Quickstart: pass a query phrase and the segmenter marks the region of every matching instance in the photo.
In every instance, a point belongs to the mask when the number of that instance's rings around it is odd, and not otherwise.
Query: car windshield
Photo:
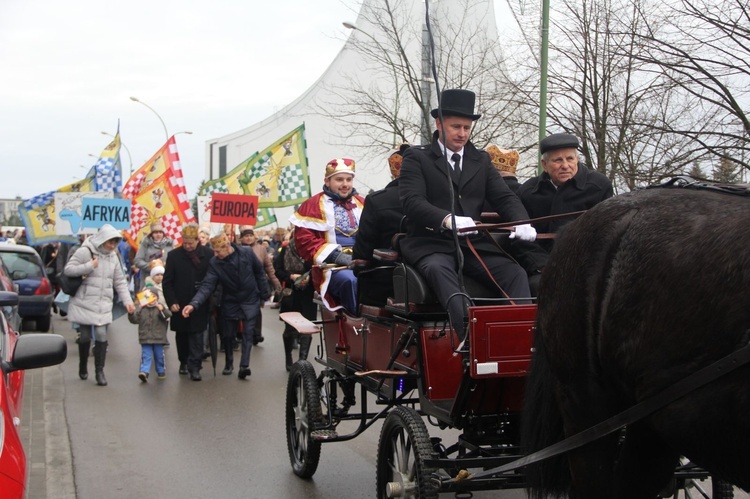
[[[12,273],[18,271],[26,273],[27,277],[43,277],[42,269],[34,255],[30,254],[3,252],[0,257],[1,257],[3,262]]]

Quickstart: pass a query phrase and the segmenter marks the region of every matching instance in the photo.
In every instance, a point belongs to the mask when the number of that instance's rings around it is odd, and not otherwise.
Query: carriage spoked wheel
[[[698,480],[689,479],[680,485],[673,496],[665,496],[677,499],[731,499],[734,497],[733,486],[729,483],[713,478],[711,484]]]
[[[711,478],[710,484],[706,480],[689,478],[690,479],[675,479],[670,492],[661,495],[662,498],[685,499],[734,499],[734,487],[729,483],[716,478]],[[691,466],[692,464],[687,458],[682,457],[680,463],[684,466]]]
[[[393,498],[438,498],[438,490],[429,477],[435,470],[424,466],[424,459],[434,457],[431,440],[423,420],[415,410],[408,407],[398,406],[389,412],[381,431],[377,454],[377,495],[378,499]]]
[[[297,476],[304,478],[311,478],[316,471],[320,458],[321,442],[312,439],[312,432],[316,423],[322,420],[320,393],[317,382],[315,370],[310,362],[305,360],[300,360],[293,365],[288,378],[286,398],[286,428],[288,451],[293,471]]]

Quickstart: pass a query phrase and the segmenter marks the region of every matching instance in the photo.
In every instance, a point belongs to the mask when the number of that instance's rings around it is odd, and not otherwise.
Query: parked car
[[[21,333],[22,320],[18,312],[18,306],[5,306],[1,308],[12,329],[19,333]],[[0,259],[0,291],[5,291],[18,293],[18,285],[14,283],[10,276],[10,272]]]
[[[54,334],[30,334],[22,336],[12,329],[5,318],[4,314],[0,314],[0,489],[3,498],[20,499],[24,497],[26,482],[26,457],[19,432],[22,412],[24,377],[24,370],[45,367],[62,363],[67,355],[67,344],[62,336]],[[19,303],[19,294],[0,290],[0,307],[13,307]]]
[[[50,330],[52,304],[54,299],[54,290],[48,277],[40,256],[33,248],[24,245],[0,244],[0,258],[10,272],[10,276],[18,287],[19,301],[18,312],[23,321],[23,331],[30,330],[30,321],[35,321],[35,331],[46,332]]]

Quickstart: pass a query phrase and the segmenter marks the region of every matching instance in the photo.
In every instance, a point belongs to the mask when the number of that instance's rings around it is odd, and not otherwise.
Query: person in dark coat
[[[549,260],[549,253],[541,247],[538,240],[530,242],[517,239],[510,239],[505,236],[495,236],[503,249],[527,271],[530,289],[532,296],[537,296],[538,287],[540,282],[542,270]],[[518,151],[502,149],[493,144],[485,149],[490,156],[492,164],[512,191],[518,193],[521,186],[516,177],[517,166],[520,158]]]
[[[353,247],[352,259],[368,262],[363,270],[375,267],[380,263],[375,261],[373,255],[374,249],[388,249],[392,247],[392,240],[394,235],[405,230],[402,222],[404,218],[399,195],[399,177],[402,164],[403,152],[411,146],[407,142],[389,156],[388,161],[392,180],[384,189],[370,193],[367,197],[360,220],[359,231]],[[359,302],[368,305],[383,306],[389,296],[393,296],[392,272],[363,272],[355,267],[358,279]]]
[[[279,313],[295,311],[299,312],[308,320],[313,321],[317,319],[317,305],[313,302],[314,290],[311,282],[310,271],[313,266],[298,255],[294,246],[294,238],[292,237],[286,246],[282,246],[273,263],[276,275],[283,287],[281,295]],[[285,323],[283,338],[286,370],[290,371],[292,364],[292,353],[294,341],[299,337],[299,360],[307,360],[312,338],[309,334],[301,335],[289,324]]]
[[[170,324],[170,329],[175,332],[175,340],[180,365],[179,370],[180,374],[189,374],[192,380],[200,381],[204,338],[203,334],[207,327],[209,316],[209,307],[208,302],[197,308],[192,316],[187,319],[177,312],[189,303],[206,274],[213,252],[209,247],[198,244],[198,224],[190,223],[181,228],[182,245],[170,252],[170,257],[166,263],[164,280],[162,285],[164,296],[170,310],[173,314]]]
[[[485,201],[499,215],[502,221],[527,220],[528,215],[521,202],[505,183],[492,165],[488,154],[478,149],[468,140],[473,122],[481,116],[474,113],[475,94],[469,90],[452,89],[441,92],[442,118],[438,109],[432,110],[437,130],[430,145],[411,147],[405,151],[399,185],[401,203],[409,222],[408,234],[400,243],[401,252],[405,260],[419,271],[431,287],[441,305],[449,311],[451,324],[463,340],[465,332],[464,321],[467,314],[466,299],[462,297],[457,271],[454,231],[475,226],[481,215]],[[463,272],[488,287],[495,287],[492,277],[509,297],[524,301],[531,296],[526,272],[515,262],[499,251],[496,246],[483,235],[464,232],[458,233],[459,245],[464,260]],[[537,233],[529,224],[522,224],[515,227],[514,237],[533,241]],[[468,248],[466,237],[472,237],[472,242],[493,276],[488,275],[482,264]]]
[[[233,356],[232,341],[238,331],[243,331],[242,340],[242,352],[238,377],[243,380],[252,374],[249,365],[253,341],[252,333],[255,321],[265,300],[269,298],[270,294],[263,266],[251,248],[243,247],[231,242],[225,233],[211,239],[214,256],[210,261],[207,273],[189,304],[181,310],[183,317],[188,318],[194,310],[205,304],[219,283],[222,285],[221,312],[221,328],[225,352],[226,364],[222,374],[227,375],[233,373]]]
[[[392,236],[401,231],[401,225],[403,213],[399,197],[399,178],[404,151],[411,146],[405,143],[396,151],[389,156],[388,161],[392,180],[385,188],[371,193],[367,196],[360,220],[359,231],[353,247],[352,258],[371,261],[373,257],[373,250],[383,248],[390,248]]]
[[[535,218],[587,210],[614,195],[611,181],[602,173],[589,169],[581,162],[578,154],[579,142],[575,135],[564,133],[557,133],[547,137],[540,142],[540,148],[543,173],[523,183],[518,192],[519,196],[530,216]],[[534,224],[539,233],[556,233],[565,225],[573,220],[571,217]],[[547,251],[551,251],[554,239],[540,241],[541,246]]]

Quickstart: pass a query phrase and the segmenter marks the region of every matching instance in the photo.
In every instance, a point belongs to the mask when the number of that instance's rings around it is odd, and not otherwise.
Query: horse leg
[[[618,452],[618,434],[611,434],[598,439],[569,453],[569,464],[572,480],[571,499],[590,499],[613,498],[614,467]],[[620,408],[613,391],[600,384],[597,380],[589,378],[583,380],[579,378],[576,382],[561,386],[557,393],[567,438],[589,428],[619,412]]]
[[[617,435],[609,435],[570,453],[569,463],[572,479],[572,488],[569,495],[570,499],[592,499],[615,498],[613,487],[614,471],[611,464],[617,455],[618,441]]]
[[[669,446],[653,431],[641,422],[628,426],[624,433],[624,437],[616,465],[614,486],[616,493],[615,498],[654,499],[668,485],[679,459],[678,455],[669,450]]]

